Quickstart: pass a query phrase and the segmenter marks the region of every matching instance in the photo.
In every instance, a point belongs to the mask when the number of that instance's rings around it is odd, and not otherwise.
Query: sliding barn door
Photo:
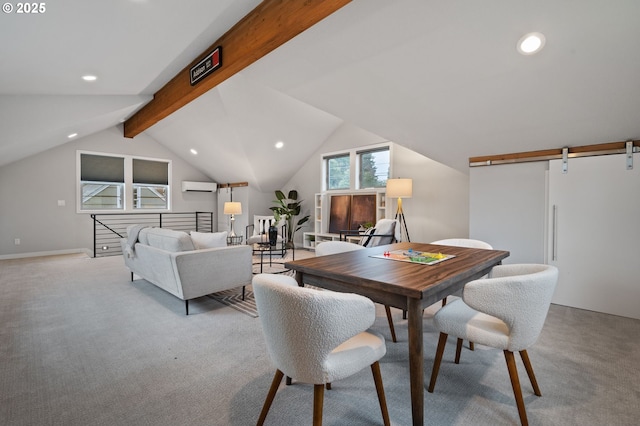
[[[611,314],[640,319],[640,154],[634,154],[633,170],[626,170],[626,155],[611,155],[569,159],[567,173],[562,173],[562,160],[551,160],[549,166],[549,233],[547,254],[550,263],[559,267],[560,276],[553,303]]]

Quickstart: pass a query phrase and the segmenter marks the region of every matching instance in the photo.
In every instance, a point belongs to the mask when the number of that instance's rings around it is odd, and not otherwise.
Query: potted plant
[[[286,196],[282,191],[276,189],[275,194],[277,199],[273,202],[277,205],[269,209],[273,211],[276,222],[280,222],[281,218],[286,221],[287,229],[287,233],[286,237],[287,247],[293,247],[293,239],[296,231],[300,230],[302,225],[309,220],[309,215],[300,218],[294,223],[295,218],[300,215],[302,200],[298,201],[298,194],[296,190],[290,190]]]

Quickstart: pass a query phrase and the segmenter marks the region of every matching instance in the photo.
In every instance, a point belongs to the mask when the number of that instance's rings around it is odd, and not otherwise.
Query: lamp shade
[[[224,214],[242,214],[242,210],[241,203],[239,202],[225,202],[224,205]]]
[[[412,198],[412,179],[408,178],[398,178],[396,179],[388,179],[386,186],[386,196],[392,198]]]

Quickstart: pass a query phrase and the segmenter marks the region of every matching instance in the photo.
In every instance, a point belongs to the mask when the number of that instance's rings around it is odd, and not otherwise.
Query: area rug
[[[242,294],[235,289],[214,293],[207,296],[221,303],[239,311],[254,318],[258,317],[257,309],[253,292],[248,289],[246,291],[244,301],[242,298]]]
[[[246,289],[244,301],[237,289],[226,290],[208,295],[208,297],[239,311],[254,318],[258,317],[254,296],[250,286]],[[262,273],[271,273],[288,275],[293,277],[296,271],[286,270],[284,268],[283,263],[293,260],[292,252],[289,250],[284,258],[273,256],[271,267],[267,256],[263,257]],[[253,255],[253,271],[254,275],[260,273],[260,255]],[[295,257],[299,259],[311,257],[316,254],[305,250],[296,250]]]

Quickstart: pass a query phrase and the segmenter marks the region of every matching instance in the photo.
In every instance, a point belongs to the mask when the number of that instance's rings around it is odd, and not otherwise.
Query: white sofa
[[[185,232],[159,228],[142,228],[138,225],[128,226],[128,238],[122,238],[121,242],[125,264],[131,271],[131,280],[135,274],[179,298],[185,301],[186,314],[188,315],[188,300],[216,292],[241,287],[244,297],[244,286],[251,284],[252,274],[252,248],[246,245],[226,246],[226,233],[193,233],[193,238]],[[208,245],[214,248],[202,248]]]

